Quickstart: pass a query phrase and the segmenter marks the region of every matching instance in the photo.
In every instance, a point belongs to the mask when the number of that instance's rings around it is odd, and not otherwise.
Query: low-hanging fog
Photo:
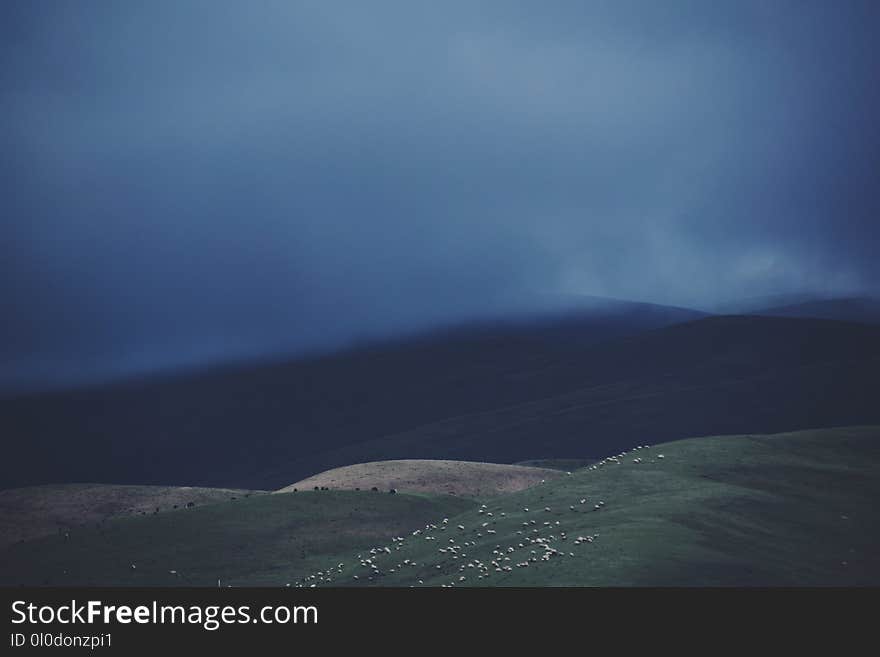
[[[548,297],[595,295],[704,308],[739,297],[796,292],[824,295],[875,294],[880,286],[880,261],[877,257],[880,88],[877,3],[869,1],[718,1],[400,2],[262,1],[53,2],[10,0],[0,7],[0,222],[0,389],[16,390],[231,359],[295,352],[477,316],[489,309],[534,307]]]

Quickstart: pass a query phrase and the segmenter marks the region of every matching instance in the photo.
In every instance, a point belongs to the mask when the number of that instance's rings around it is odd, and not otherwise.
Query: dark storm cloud
[[[68,379],[316,346],[458,318],[559,293],[594,294],[690,305],[774,292],[877,293],[880,275],[870,240],[876,238],[878,147],[877,11],[871,2],[499,2],[486,3],[180,2],[6,2],[3,6],[1,167],[3,205],[3,381]]]

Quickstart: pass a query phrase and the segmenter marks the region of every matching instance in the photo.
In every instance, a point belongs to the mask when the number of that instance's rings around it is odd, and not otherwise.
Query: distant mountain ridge
[[[880,324],[880,300],[869,297],[850,297],[809,301],[795,304],[771,307],[759,309],[750,314],[770,316],[828,319],[876,324]]]
[[[568,359],[572,352],[611,338],[702,317],[698,311],[605,300],[614,310],[598,313],[593,303],[586,313],[554,305],[553,310],[541,315],[513,314],[505,319],[460,325],[290,361],[222,365],[182,374],[165,374],[101,385],[0,399],[0,431],[22,438],[12,442],[11,458],[0,464],[0,487],[83,481],[114,483],[196,483],[207,480],[234,481],[293,453],[309,453],[363,439],[375,438],[450,416],[523,401],[556,388],[551,380],[534,390],[516,378],[544,364]],[[315,472],[303,470],[286,474],[278,486]],[[187,461],[196,460],[200,465],[193,469]]]
[[[817,301],[823,301],[833,297],[806,292],[796,292],[792,293],[785,293],[755,296],[729,300],[711,305],[708,309],[712,314],[752,314],[763,309],[785,306]]]
[[[867,423],[880,416],[880,391],[872,383],[880,374],[880,328],[836,321],[742,316],[723,316],[698,320],[603,343],[581,353],[576,360],[536,374],[536,380],[546,377],[558,383],[558,394],[536,395],[532,401],[446,419],[370,441],[362,441],[304,459],[275,463],[256,480],[276,480],[281,472],[302,467],[320,470],[338,463],[354,463],[382,458],[438,458],[519,461],[535,458],[596,457],[614,453],[645,441],[719,433],[743,433],[837,426],[848,422]]]
[[[7,457],[0,463],[0,486],[87,481],[110,483],[276,488],[326,469],[367,461],[408,458],[449,458],[512,463],[529,459],[593,457],[617,451],[652,436],[654,440],[711,434],[780,431],[811,427],[880,422],[880,393],[873,384],[880,375],[880,327],[820,320],[761,317],[693,317],[687,313],[631,305],[624,313],[499,325],[379,344],[299,361],[222,369],[180,376],[0,401],[0,431],[9,436]]]

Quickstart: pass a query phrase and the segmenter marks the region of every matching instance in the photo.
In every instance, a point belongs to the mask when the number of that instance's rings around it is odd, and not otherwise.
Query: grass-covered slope
[[[308,586],[371,585],[399,586],[764,585],[880,585],[880,427],[850,427],[761,436],[726,436],[690,439],[636,449],[516,493],[485,498],[477,502],[456,496],[432,496],[363,491],[313,491],[259,496],[149,516],[127,517],[70,532],[70,539],[55,535],[0,549],[0,584],[183,585],[216,586],[217,580],[230,585]]]
[[[689,439],[641,449],[519,493],[487,500],[485,508],[450,517],[445,524],[439,515],[417,535],[374,547],[391,547],[392,553],[360,551],[340,560],[345,568],[333,570],[332,584],[545,586],[594,585],[829,585],[880,584],[880,427],[858,427],[762,436],[735,436]],[[325,584],[318,575],[304,583]]]
[[[359,546],[382,541],[434,517],[457,514],[476,503],[452,496],[419,496],[373,492],[323,491],[257,496],[154,515],[120,518],[101,525],[70,531],[69,538],[57,535],[16,544],[0,551],[0,585],[119,585],[150,586],[155,585],[216,586],[219,578],[222,584],[284,586],[339,554],[348,553]]]
[[[162,513],[189,506],[226,501],[263,492],[257,491],[177,486],[137,486],[102,484],[58,484],[0,490],[0,546],[66,531],[88,524],[98,524],[119,516],[144,515]]]

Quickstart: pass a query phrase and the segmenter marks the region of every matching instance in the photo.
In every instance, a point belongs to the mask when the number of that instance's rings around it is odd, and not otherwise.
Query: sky
[[[95,1],[5,0],[0,15],[0,390],[35,388],[277,353],[296,353],[478,316],[490,309],[535,307],[547,296],[595,295],[704,308],[736,298],[798,291],[823,295],[879,294],[877,173],[880,169],[880,45],[880,8],[871,0],[684,0],[360,2],[273,0]]]

